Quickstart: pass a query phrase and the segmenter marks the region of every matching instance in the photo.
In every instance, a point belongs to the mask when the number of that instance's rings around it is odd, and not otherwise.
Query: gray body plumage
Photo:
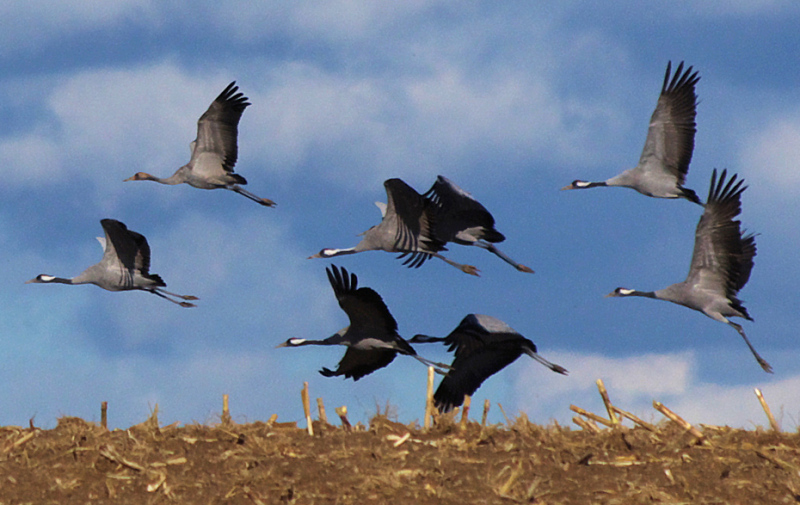
[[[504,322],[491,316],[479,314],[468,314],[452,332],[445,337],[433,337],[425,335],[417,335],[410,340],[411,343],[425,343],[440,342],[450,346],[448,350],[456,354],[450,371],[442,380],[434,395],[434,401],[439,412],[447,412],[463,403],[465,395],[472,395],[486,379],[498,372],[513,362],[524,353],[557,373],[567,374],[567,370],[560,366],[552,363],[540,356],[534,343],[517,332]]]
[[[110,291],[145,290],[184,307],[195,307],[190,303],[173,300],[170,296],[186,300],[196,300],[196,297],[189,295],[180,295],[163,290],[166,285],[159,275],[150,273],[150,248],[144,236],[128,229],[123,223],[112,219],[102,219],[101,224],[105,233],[104,238],[98,238],[105,251],[100,262],[91,266],[75,277],[63,278],[41,274],[27,283],[93,284]]]
[[[671,61],[667,67],[661,92],[655,109],[651,117],[644,147],[637,165],[603,182],[591,182],[576,180],[561,189],[582,189],[606,186],[615,186],[631,188],[645,195],[660,198],[683,198],[698,204],[702,204],[694,191],[683,186],[687,175],[692,156],[696,131],[696,109],[697,99],[694,87],[699,80],[697,72],[692,73],[691,65],[683,73],[683,62],[680,63],[671,79]]]
[[[349,318],[350,324],[327,339],[321,340],[312,340],[291,338],[277,347],[296,347],[310,345],[345,345],[347,349],[335,371],[324,367],[319,371],[325,377],[342,376],[356,380],[390,364],[398,353],[411,356],[427,365],[448,368],[445,364],[435,363],[420,357],[409,343],[399,335],[397,323],[379,294],[370,288],[364,287],[358,288],[356,275],[348,273],[346,269],[333,266],[325,269],[339,305]]]
[[[433,236],[444,243],[453,242],[458,244],[475,246],[488,250],[518,270],[529,273],[533,273],[532,269],[515,261],[497,248],[494,244],[505,240],[505,236],[495,229],[495,220],[489,211],[477,200],[446,177],[439,175],[435,183],[423,196],[432,202],[436,211],[433,223]]]
[[[356,246],[342,249],[326,248],[308,258],[328,258],[367,251],[378,250],[400,254],[400,259],[408,256],[403,264],[412,267],[419,267],[430,258],[435,256],[469,274],[478,275],[475,266],[459,264],[443,256],[438,252],[445,250],[445,242],[434,236],[434,205],[401,179],[395,178],[384,181],[387,198],[386,206],[379,205],[383,215],[381,222],[362,233],[362,239]]]
[[[730,321],[728,317],[741,317],[748,320],[753,320],[737,295],[749,279],[756,253],[755,235],[745,234],[740,228],[740,221],[733,219],[741,213],[740,197],[746,186],[734,175],[726,181],[727,171],[723,170],[718,180],[716,168],[712,174],[708,198],[704,211],[696,228],[694,249],[688,275],[685,280],[657,291],[645,292],[623,288],[618,288],[607,296],[640,296],[669,301],[698,311],[717,321],[730,325],[741,335],[761,367],[771,373],[771,367],[755,350],[739,324]]]
[[[190,161],[168,178],[161,178],[141,172],[125,180],[148,180],[168,185],[174,185],[184,183],[199,189],[227,189],[240,194],[260,204],[267,206],[276,205],[272,200],[261,198],[243,189],[240,185],[248,184],[246,179],[233,171],[238,158],[238,124],[244,111],[250,104],[245,96],[239,92],[234,80],[229,84],[212,103],[198,121],[196,139],[190,144],[191,156]]]

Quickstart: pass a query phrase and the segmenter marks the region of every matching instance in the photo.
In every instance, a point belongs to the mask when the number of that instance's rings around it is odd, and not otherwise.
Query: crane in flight
[[[46,274],[41,274],[25,283],[56,283],[73,285],[84,284],[93,284],[110,291],[119,291],[140,290],[152,293],[171,302],[187,308],[196,306],[186,301],[199,299],[191,295],[181,295],[164,290],[166,284],[159,275],[150,273],[150,248],[145,237],[138,233],[127,229],[126,225],[114,219],[102,219],[101,223],[106,236],[97,238],[104,249],[103,258],[96,264],[91,266],[75,277],[69,278],[62,278]]]
[[[190,144],[191,156],[189,162],[180,168],[169,178],[160,178],[144,172],[137,173],[124,181],[135,181],[148,180],[167,185],[186,183],[193,187],[201,189],[225,189],[233,191],[264,206],[271,207],[277,205],[272,200],[259,197],[241,187],[247,184],[247,179],[233,171],[238,157],[238,124],[244,111],[250,104],[247,97],[240,93],[234,81],[229,84],[211,104],[204,114],[198,119],[196,139]]]

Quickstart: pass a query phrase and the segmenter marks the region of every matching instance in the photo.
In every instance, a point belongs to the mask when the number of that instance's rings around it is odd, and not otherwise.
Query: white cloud
[[[53,89],[45,100],[49,113],[36,128],[22,137],[10,137],[0,140],[0,153],[6,161],[2,168],[11,182],[27,185],[60,184],[65,178],[91,180],[100,202],[114,201],[119,193],[131,189],[120,183],[136,171],[146,171],[162,177],[168,176],[190,159],[189,144],[195,138],[198,118],[227,83],[229,78],[224,69],[201,78],[183,71],[172,61],[163,61],[139,68],[91,70],[75,74]]]
[[[264,95],[250,94],[264,113],[251,115],[250,128],[242,131],[242,138],[265,158],[268,166],[285,171],[301,165],[314,155],[346,170],[327,170],[319,175],[338,181],[359,181],[358,187],[370,187],[387,178],[401,174],[406,178],[427,178],[432,170],[445,170],[452,175],[465,169],[465,160],[490,153],[499,158],[510,156],[520,159],[535,157],[573,162],[596,156],[597,139],[591,137],[587,124],[619,125],[619,115],[613,107],[575,98],[564,100],[546,77],[534,78],[522,71],[500,71],[492,77],[468,75],[464,69],[453,65],[431,68],[426,72],[409,74],[389,81],[381,77],[332,74],[307,65],[291,63],[273,70],[271,81],[275,83]]]
[[[800,114],[772,118],[763,130],[751,135],[745,140],[746,144],[742,148],[742,163],[748,170],[756,173],[765,180],[759,185],[761,190],[754,188],[754,191],[768,191],[770,195],[783,194],[789,196],[797,196],[800,185],[800,169],[798,169],[798,160],[800,160]]]
[[[753,391],[757,387],[762,390],[776,417],[782,416],[784,430],[792,430],[796,428],[800,414],[797,399],[800,395],[800,375],[776,380],[758,380],[749,384],[727,385],[701,382],[695,374],[697,363],[693,353],[661,354],[650,354],[624,358],[611,358],[597,355],[557,354],[552,356],[554,362],[569,365],[570,374],[567,378],[549,373],[541,373],[538,366],[525,367],[515,379],[514,388],[518,408],[540,422],[544,422],[543,416],[552,415],[562,424],[570,424],[574,413],[568,410],[570,403],[607,418],[604,407],[597,389],[596,380],[602,378],[613,404],[649,422],[660,422],[665,417],[653,408],[652,401],[659,401],[692,424],[726,425],[738,428],[751,429],[757,425],[766,426],[768,421]]]

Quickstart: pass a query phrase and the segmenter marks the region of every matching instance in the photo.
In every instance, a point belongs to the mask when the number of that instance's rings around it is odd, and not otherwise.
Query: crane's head
[[[300,338],[291,338],[286,341],[276,346],[276,348],[289,347],[295,347],[304,345],[306,341],[306,339]]]
[[[619,287],[604,297],[619,297],[630,296],[637,292],[635,291],[637,290]]]
[[[25,282],[26,284],[29,283],[45,283],[52,282],[56,279],[55,278],[54,276],[43,274],[41,274],[36,277],[32,279]]]
[[[339,254],[340,250],[336,249],[328,248],[324,248],[320,252],[308,257],[307,259],[322,258],[328,258],[336,256]]]
[[[607,184],[604,182],[590,182],[582,180],[575,180],[568,185],[561,188],[561,190],[582,189],[597,187],[601,186],[605,186]]]
[[[154,176],[144,172],[138,172],[131,177],[130,177],[124,180],[123,182],[131,181],[148,180],[153,180]]]
[[[573,182],[568,185],[561,188],[561,190],[581,189],[587,187],[589,183],[587,181],[579,180],[574,180]]]

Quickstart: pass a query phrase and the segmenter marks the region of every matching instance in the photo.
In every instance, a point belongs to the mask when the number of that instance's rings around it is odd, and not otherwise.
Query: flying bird
[[[740,222],[733,219],[741,213],[740,196],[746,188],[736,174],[726,181],[726,169],[722,172],[717,182],[717,169],[713,170],[707,203],[696,229],[694,249],[688,274],[686,280],[656,291],[645,292],[619,287],[607,297],[639,296],[669,301],[698,311],[715,320],[728,324],[739,333],[762,368],[771,374],[772,368],[756,351],[748,339],[741,325],[730,321],[729,317],[739,317],[753,321],[737,295],[749,279],[756,251],[755,236],[740,231]]]
[[[434,221],[433,232],[434,237],[443,242],[452,242],[463,245],[472,245],[488,250],[521,272],[534,273],[532,269],[515,261],[497,248],[494,244],[505,240],[505,236],[494,228],[495,221],[491,213],[479,202],[468,193],[444,176],[439,175],[430,190],[422,195],[433,203],[437,211]]]
[[[324,367],[319,371],[324,377],[342,376],[356,380],[390,364],[397,354],[409,355],[426,365],[435,367],[439,373],[447,373],[443,369],[450,369],[447,365],[433,362],[419,356],[409,343],[399,335],[397,323],[379,294],[369,287],[357,288],[357,275],[348,273],[346,269],[332,265],[332,268],[326,268],[328,278],[340,306],[348,316],[351,324],[324,340],[310,340],[299,338],[291,338],[276,347],[296,347],[308,345],[343,345],[348,348],[335,371]]]
[[[696,129],[696,102],[695,86],[700,78],[690,65],[683,74],[683,61],[679,64],[670,81],[671,61],[667,66],[661,93],[651,118],[645,143],[638,165],[602,182],[591,182],[576,180],[561,189],[566,190],[610,186],[628,187],[648,196],[660,198],[683,198],[698,204],[703,205],[694,191],[683,186],[692,156]]]
[[[239,90],[234,81],[229,84],[212,103],[198,121],[197,138],[190,144],[191,156],[190,161],[179,169],[170,177],[163,179],[144,172],[139,172],[124,181],[148,180],[168,185],[186,183],[193,187],[201,189],[227,189],[240,194],[262,205],[270,207],[275,206],[275,202],[266,198],[260,198],[239,186],[247,184],[246,179],[233,171],[238,157],[237,137],[238,133],[238,124],[243,113],[247,106],[251,105]]]
[[[142,290],[151,293],[184,307],[196,307],[192,303],[172,299],[189,300],[198,300],[196,296],[176,294],[162,289],[167,286],[160,276],[149,272],[150,262],[150,248],[144,236],[127,228],[125,224],[113,219],[102,219],[101,223],[106,236],[97,238],[105,250],[100,262],[88,268],[76,277],[68,278],[61,278],[45,274],[41,274],[25,283],[93,284],[110,291]]]
[[[414,343],[441,342],[449,346],[449,351],[455,353],[455,358],[448,373],[442,380],[434,395],[434,404],[440,412],[445,413],[462,404],[466,395],[472,395],[486,379],[498,372],[513,362],[524,353],[530,356],[555,372],[566,375],[566,369],[547,360],[540,356],[534,343],[517,332],[502,321],[491,316],[476,314],[468,314],[450,334],[445,337],[433,337],[425,335],[415,335],[409,342]]]
[[[387,195],[387,204],[377,204],[384,215],[381,222],[362,233],[363,238],[356,246],[343,249],[326,248],[308,258],[326,258],[374,250],[381,250],[394,253],[401,253],[399,258],[410,256],[402,263],[411,267],[418,267],[431,257],[435,256],[466,273],[477,276],[479,271],[476,267],[457,263],[441,255],[439,251],[446,250],[444,242],[436,238],[432,231],[434,216],[434,204],[400,179],[395,178],[384,181],[384,185]]]

